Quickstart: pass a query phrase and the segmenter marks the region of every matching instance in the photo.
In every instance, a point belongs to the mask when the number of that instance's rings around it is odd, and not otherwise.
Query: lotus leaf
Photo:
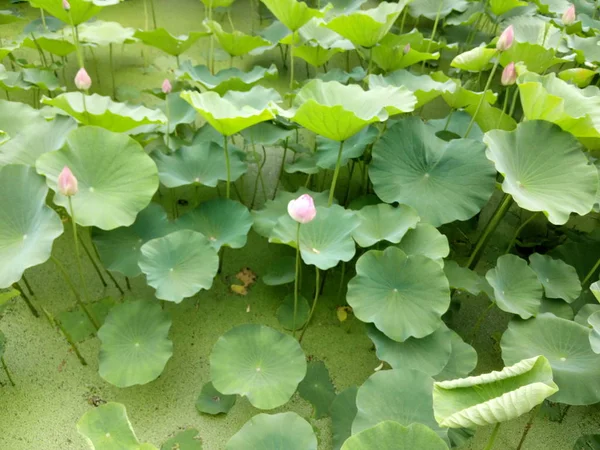
[[[244,55],[255,49],[269,45],[269,41],[259,36],[249,35],[236,30],[230,33],[229,32],[225,32],[219,23],[214,21],[206,21],[205,25],[216,37],[222,48],[232,57]]]
[[[502,65],[505,66],[514,61],[524,64],[529,72],[541,73],[546,71],[553,66],[567,61],[568,60],[555,57],[556,49],[552,48],[545,48],[541,45],[521,42],[514,42],[512,46],[506,51],[501,53],[499,60]]]
[[[414,423],[407,427],[402,426],[400,423],[390,420],[386,420],[372,427],[362,431],[350,437],[342,446],[340,450],[368,450],[377,448],[379,450],[414,450],[418,449],[437,450],[448,450],[447,444],[432,430],[428,427],[419,423]]]
[[[408,230],[400,242],[398,246],[401,249],[408,255],[422,255],[427,257],[444,267],[444,257],[448,256],[450,250],[448,240],[445,235],[441,234],[436,228],[429,224],[425,223],[418,223],[414,229]]]
[[[172,438],[168,440],[161,446],[161,450],[202,450],[202,444],[198,437],[197,439],[198,430],[191,428],[180,432]]]
[[[498,51],[494,48],[478,47],[460,54],[453,59],[450,66],[466,71],[475,72],[481,72],[491,68],[493,58],[497,55]]]
[[[263,283],[270,286],[282,285],[293,282],[295,278],[295,257],[291,256],[282,256],[282,257],[275,259],[269,266],[266,273],[261,278]]]
[[[477,364],[478,356],[474,348],[470,345],[464,342],[462,338],[455,332],[450,330],[451,336],[450,340],[451,344],[451,354],[449,359],[442,371],[433,377],[438,381],[454,379],[467,376],[470,372],[474,370]]]
[[[236,395],[224,395],[215,389],[212,383],[209,382],[203,385],[201,392],[196,402],[196,409],[201,413],[215,415],[224,413],[225,415],[233,407],[236,401]]]
[[[439,47],[430,41],[425,42],[421,33],[411,33],[399,36],[390,33],[385,36],[377,46],[370,49],[369,54],[375,64],[387,72],[405,68],[419,62],[430,60],[437,60],[441,57],[439,52],[429,53]],[[410,45],[409,51],[405,54],[406,45]]]
[[[75,342],[80,342],[85,340],[94,335],[95,331],[94,327],[87,316],[79,307],[70,311],[62,311],[56,318],[61,324],[63,329],[66,330],[70,337]],[[88,305],[94,317],[101,326],[111,309],[115,304],[115,300],[110,297],[96,301]]]
[[[311,8],[304,2],[296,0],[261,0],[278,20],[283,23],[286,27],[294,32],[299,29],[314,17],[322,18],[326,11]]]
[[[575,268],[558,259],[554,259],[550,256],[534,253],[529,257],[530,261],[530,266],[535,272],[540,282],[543,286],[545,296],[549,298],[561,298],[570,304],[577,299],[581,292],[581,285]]]
[[[413,208],[406,205],[400,205],[396,207],[384,204],[366,206],[357,212],[357,216],[360,220],[360,225],[353,231],[352,236],[359,246],[364,247],[369,247],[383,240],[393,243],[399,243],[410,229],[414,229],[420,219],[416,212]]]
[[[39,48],[52,54],[60,57],[64,57],[76,51],[76,46],[71,42],[65,39],[64,35],[57,33],[44,33],[46,34],[36,36],[35,40],[30,36],[23,36],[19,42],[21,47],[35,49]],[[0,50],[0,55],[2,51]]]
[[[517,8],[529,5],[527,2],[519,0],[491,0],[489,4],[491,12],[495,15],[500,16],[509,12],[516,8]]]
[[[589,339],[592,350],[597,354],[600,354],[600,311],[596,311],[596,312],[590,315],[588,319],[588,323],[591,328]]]
[[[450,288],[466,291],[473,295],[478,295],[481,291],[482,277],[478,274],[467,268],[462,267],[452,260],[446,260],[444,266],[444,272],[449,281]]]
[[[313,407],[314,412],[313,416],[317,419],[325,417],[329,414],[330,407],[336,395],[334,386],[330,379],[329,372],[323,361],[312,361],[308,363],[306,376],[298,386],[298,392],[300,396],[310,403]]]
[[[296,331],[302,329],[308,319],[310,311],[310,306],[308,301],[304,296],[299,295],[296,311],[295,325],[294,322],[294,294],[290,294],[285,296],[281,304],[276,311],[276,316],[281,326],[287,330],[291,330],[295,327]],[[292,282],[295,278],[295,258],[293,258],[292,275]]]
[[[466,0],[418,0],[420,1],[413,2],[409,4],[410,12],[411,16],[416,17],[423,16],[431,20],[435,20],[436,17],[447,17],[452,11],[456,11],[460,12],[465,10],[469,4]]]
[[[135,42],[136,40],[134,37],[135,32],[134,28],[124,27],[118,22],[110,22],[97,20],[97,21],[82,24],[77,30],[80,41],[101,46],[108,46],[112,44],[118,45]]]
[[[70,0],[70,10],[66,11],[63,7],[62,3],[54,0],[30,0],[31,6],[43,9],[53,16],[68,24],[72,21],[75,26],[87,21],[100,12],[103,7],[117,4],[121,0]]]
[[[340,162],[340,166],[345,166],[350,159],[358,158],[363,155],[365,149],[377,139],[379,132],[372,124],[371,126],[364,128],[346,141],[344,142]],[[324,169],[335,169],[339,151],[340,143],[321,136],[317,136],[316,143],[316,151],[314,155],[315,161],[315,165]]]
[[[575,68],[573,69],[567,69],[562,71],[558,73],[559,78],[564,81],[568,82],[575,85],[580,88],[584,88],[589,85],[595,76],[596,72],[592,70],[581,68]]]
[[[357,412],[356,402],[357,388],[352,386],[339,393],[332,402],[330,408],[330,413],[332,421],[332,437],[334,450],[339,450],[343,444],[351,435],[351,427]]]
[[[186,51],[196,42],[202,38],[210,35],[210,32],[206,31],[198,32],[192,32],[188,35],[174,36],[163,28],[158,28],[151,31],[136,30],[134,37],[140,40],[145,44],[159,49],[170,55],[177,57]]]

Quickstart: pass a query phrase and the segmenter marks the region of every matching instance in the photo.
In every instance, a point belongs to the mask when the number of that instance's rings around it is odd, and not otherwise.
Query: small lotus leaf
[[[575,268],[558,259],[554,259],[550,256],[534,253],[529,257],[530,261],[530,267],[535,271],[538,278],[544,289],[545,296],[549,298],[561,298],[570,304],[577,299],[581,292],[581,285]]]
[[[294,327],[294,294],[290,294],[285,296],[281,304],[276,311],[276,316],[281,326],[288,330],[292,330]],[[295,326],[296,330],[302,329],[308,319],[310,311],[310,306],[308,301],[304,296],[299,295],[296,313],[296,321]],[[292,282],[295,278],[295,272],[293,277]]]
[[[330,407],[330,412],[332,423],[332,430],[333,450],[339,450],[343,444],[351,435],[351,427],[357,412],[356,399],[358,389],[354,385],[339,393],[333,400]]]
[[[492,64],[492,59],[497,55],[498,51],[494,48],[478,47],[467,51],[456,56],[451,63],[451,67],[457,68],[464,71],[476,72],[476,73],[488,70]]]
[[[600,302],[600,280],[595,282],[590,285],[590,290],[597,300]]]
[[[414,229],[408,230],[398,245],[407,255],[422,255],[427,257],[436,262],[443,267],[444,263],[443,258],[449,255],[450,250],[447,237],[439,232],[436,228],[429,224],[425,223],[418,223]]]
[[[365,206],[357,212],[357,216],[360,220],[360,225],[353,231],[352,236],[359,246],[364,247],[369,247],[383,240],[393,243],[399,243],[410,229],[414,229],[420,219],[417,213],[412,207],[405,205],[400,205],[397,207],[385,204]]]
[[[36,35],[35,40],[30,36],[23,36],[20,42],[20,46],[25,48],[38,49],[37,45],[43,50],[59,57],[64,57],[76,51],[75,45],[71,42],[65,39],[64,35],[57,33],[46,33],[43,35]],[[1,49],[0,54],[1,56]]]
[[[330,379],[329,372],[323,361],[312,361],[308,363],[306,376],[298,386],[298,394],[312,405],[314,411],[313,416],[317,419],[325,417],[329,414],[330,407],[336,395],[334,386]]]
[[[478,356],[476,350],[470,345],[464,342],[462,338],[457,333],[450,329],[451,335],[450,341],[451,343],[451,354],[449,359],[442,371],[434,376],[437,381],[448,380],[464,377],[474,370],[477,364]]]
[[[465,111],[454,111],[445,118],[430,120],[426,123],[435,129],[437,136],[445,140],[450,140],[464,137],[471,121],[471,116]],[[469,137],[474,140],[481,141],[483,137],[483,133],[477,123],[474,123],[470,132]]]
[[[435,432],[425,425],[418,423],[414,423],[407,427],[405,427],[396,421],[386,420],[372,427],[362,431],[350,437],[341,448],[341,450],[369,450],[373,449],[384,450],[415,450],[419,449],[436,450],[448,450],[448,446]]]
[[[170,134],[176,131],[177,126],[181,124],[186,124],[193,123],[196,118],[196,112],[189,103],[182,99],[178,93],[171,93],[166,96],[165,103],[161,105],[161,109],[165,114],[166,119],[167,117],[168,133]]]
[[[192,428],[182,431],[177,434],[172,438],[168,440],[161,446],[161,450],[202,450],[202,443],[197,436],[199,432],[195,428]]]
[[[134,28],[124,27],[118,22],[112,22],[97,20],[96,21],[82,24],[77,30],[78,35],[80,42],[94,44],[99,46],[120,45],[127,43],[131,43],[137,41],[134,37],[135,32]]]
[[[56,318],[74,342],[81,342],[94,335],[95,329],[87,316],[81,309],[78,308],[71,311],[62,311]],[[115,305],[115,301],[112,297],[107,297],[87,305],[94,318],[102,325],[111,308]]]
[[[517,0],[491,0],[489,4],[491,12],[496,16],[500,16],[509,12],[516,8],[526,6],[529,4],[525,1]]]
[[[196,408],[199,412],[213,415],[222,414],[226,414],[234,405],[236,401],[236,395],[225,395],[216,390],[211,382],[208,383],[204,384],[196,402]]]
[[[295,257],[291,256],[283,256],[276,259],[271,262],[268,267],[265,274],[261,278],[264,284],[271,286],[281,285],[290,283],[295,280]]]
[[[211,34],[207,31],[199,32],[192,32],[188,35],[174,36],[163,28],[159,28],[149,31],[137,30],[133,36],[147,45],[157,48],[172,56],[178,56],[187,51],[196,41]]]
[[[185,61],[180,66],[178,70],[178,79],[188,81],[196,86],[201,87],[207,90],[216,92],[222,96],[229,91],[248,91],[253,86],[259,82],[266,79],[273,79],[277,77],[278,73],[276,66],[273,64],[268,68],[259,66],[255,66],[248,72],[244,72],[237,68],[228,68],[220,71],[213,75],[207,66],[203,65],[192,66],[191,62]]]
[[[478,274],[470,269],[459,266],[454,260],[447,260],[444,264],[444,272],[449,281],[450,288],[466,291],[474,295],[478,295],[481,291],[482,277]]]

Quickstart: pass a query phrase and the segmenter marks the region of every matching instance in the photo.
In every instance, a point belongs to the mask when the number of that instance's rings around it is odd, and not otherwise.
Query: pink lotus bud
[[[403,51],[404,55],[408,54],[410,52],[411,48],[411,47],[410,43],[407,43],[406,46],[405,46]]]
[[[162,91],[164,94],[168,94],[171,93],[172,89],[172,86],[169,80],[167,79],[165,79],[162,84]]]
[[[291,200],[288,204],[288,214],[296,221],[302,224],[308,223],[314,219],[316,215],[316,210],[313,199],[310,195],[304,194],[294,200]]]
[[[509,49],[512,45],[514,40],[514,30],[512,25],[511,25],[505,29],[499,38],[496,45],[497,50],[501,51],[505,51]]]
[[[508,86],[512,85],[516,83],[517,75],[514,62],[510,62],[504,69],[502,73],[501,80],[502,85],[507,86]]]
[[[567,26],[568,26],[572,25],[575,21],[576,20],[576,16],[575,5],[571,4],[563,14],[562,19],[563,24]]]
[[[65,166],[59,175],[57,180],[58,190],[62,195],[67,196],[71,196],[75,195],[78,191],[78,183],[77,179],[70,170],[68,166]]]
[[[62,6],[65,11],[70,11],[71,7],[71,6],[68,0],[62,0]]]
[[[92,83],[92,81],[85,68],[81,68],[77,73],[74,80],[76,87],[80,90],[87,90],[91,87]]]

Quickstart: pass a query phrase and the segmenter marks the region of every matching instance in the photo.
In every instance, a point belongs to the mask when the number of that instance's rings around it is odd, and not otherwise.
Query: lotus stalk
[[[226,198],[229,199],[230,197],[231,173],[231,166],[228,147],[228,136],[224,135],[223,138],[223,146],[225,158],[226,168]]]
[[[64,328],[63,324],[59,321],[54,321],[65,338],[69,344],[81,364],[82,365],[87,367],[88,363],[80,352],[76,344],[72,338],[69,332]]]
[[[39,313],[31,301],[25,293],[24,290],[20,287],[18,283],[14,283],[12,287],[19,292],[20,296],[22,297],[31,313],[37,318],[39,317]]]
[[[343,151],[344,141],[340,141],[337,159],[332,181],[331,183],[329,195],[328,206],[331,206],[333,203],[334,195],[338,177],[340,172],[342,155]]]
[[[494,427],[484,450],[492,450],[499,431],[499,428],[501,423],[499,421]]]
[[[306,322],[302,331],[299,338],[299,342],[301,343],[304,335],[311,321],[316,308],[320,293],[321,289],[320,275],[320,271],[318,267],[315,267],[316,273],[315,287],[315,291],[313,303]]]
[[[0,356],[0,361],[5,372],[10,383],[13,387],[16,386],[16,385],[12,377],[5,360],[3,356],[1,358]]]
[[[169,99],[169,95],[172,90],[172,86],[169,80],[165,79],[162,84],[161,89],[165,96],[165,109],[167,120],[166,141],[166,145],[170,152],[170,122]]]

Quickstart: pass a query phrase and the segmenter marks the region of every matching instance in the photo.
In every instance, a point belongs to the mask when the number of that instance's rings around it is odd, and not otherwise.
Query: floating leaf
[[[81,309],[77,308],[71,311],[63,311],[55,318],[58,320],[74,342],[81,342],[95,334],[95,328],[86,315]],[[110,297],[96,301],[88,305],[94,318],[102,325],[111,308],[115,305],[115,300]]]
[[[150,31],[137,30],[134,35],[137,39],[141,40],[144,44],[157,48],[172,56],[179,56],[190,48],[198,40],[211,34],[210,32],[192,32],[187,35],[174,36],[163,28],[158,28]]]
[[[356,402],[357,388],[352,386],[339,393],[333,400],[330,407],[330,413],[332,421],[332,437],[334,450],[339,450],[343,444],[351,435],[351,427],[357,412]]]
[[[360,247],[369,247],[383,240],[393,243],[399,243],[410,229],[414,229],[420,219],[416,211],[411,206],[401,205],[395,207],[385,204],[365,206],[356,213],[360,221],[360,225],[353,231],[352,236]]]
[[[419,423],[414,423],[407,427],[402,426],[399,422],[388,420],[380,423],[371,428],[362,431],[350,437],[341,448],[341,450],[368,450],[372,449],[385,450],[414,450],[418,449],[437,450],[448,450],[447,444],[432,430],[428,427]]]
[[[443,370],[434,376],[437,381],[454,379],[467,376],[470,372],[474,370],[477,364],[478,356],[474,348],[470,345],[464,342],[458,334],[452,330],[450,330],[451,334],[450,343],[451,341],[451,355]]]
[[[281,304],[277,309],[276,316],[281,326],[288,330],[292,330],[294,327],[293,323],[294,305],[294,294],[290,294],[285,296]],[[303,296],[299,294],[296,316],[296,330],[302,329],[309,317],[310,307],[308,300]]]
[[[263,80],[276,78],[278,74],[277,67],[273,64],[268,68],[259,66],[255,66],[248,72],[244,72],[237,68],[228,68],[220,71],[213,75],[207,66],[203,65],[192,66],[191,61],[184,61],[178,70],[178,79],[188,81],[194,85],[210,91],[214,91],[222,96],[229,91],[246,91],[250,90],[252,86]]]
[[[581,285],[575,268],[558,259],[554,259],[549,256],[536,253],[529,256],[530,266],[535,272],[539,281],[543,285],[545,296],[549,298],[561,298],[570,304],[577,299],[581,292]]]
[[[334,386],[330,379],[329,373],[325,364],[321,361],[312,361],[308,363],[306,376],[298,386],[298,392],[300,396],[310,403],[314,409],[313,415],[317,419],[325,417],[329,414],[330,407],[336,395]]]
[[[197,436],[199,432],[195,428],[191,428],[180,432],[172,438],[168,440],[161,446],[161,450],[202,450],[202,446],[201,442]]]
[[[266,273],[262,277],[263,283],[270,286],[274,286],[286,284],[293,282],[295,279],[295,257],[291,256],[283,256],[272,261],[268,268]]]
[[[201,392],[196,401],[196,408],[199,412],[213,415],[222,414],[226,414],[234,405],[236,401],[236,395],[225,395],[216,390],[211,381],[203,385]]]
[[[423,223],[418,223],[414,229],[409,229],[397,246],[408,255],[423,255],[433,260],[443,267],[444,263],[443,258],[449,255],[450,250],[448,240],[445,235],[441,234],[436,228],[429,224]]]

